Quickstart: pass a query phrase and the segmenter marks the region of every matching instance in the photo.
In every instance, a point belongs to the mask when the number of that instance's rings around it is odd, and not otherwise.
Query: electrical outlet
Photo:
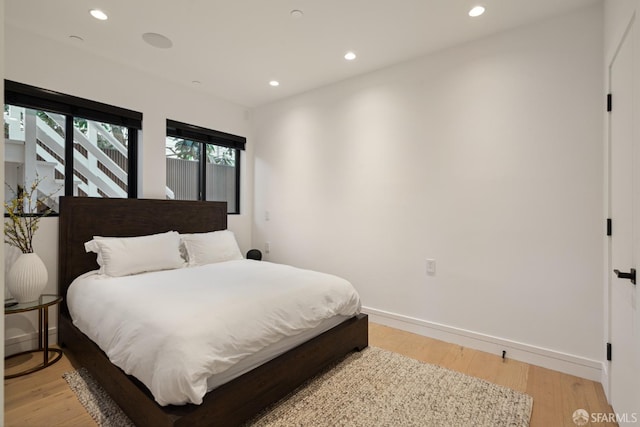
[[[436,273],[436,263],[435,259],[427,259],[426,262],[426,273],[431,276],[434,276]]]
[[[268,254],[270,253],[270,242],[265,242],[265,253]]]

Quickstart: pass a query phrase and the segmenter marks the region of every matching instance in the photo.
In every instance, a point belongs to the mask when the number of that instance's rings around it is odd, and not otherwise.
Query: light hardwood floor
[[[523,392],[533,397],[533,409],[530,427],[576,427],[571,417],[576,409],[584,409],[590,413],[609,413],[613,411],[607,401],[601,384],[592,381],[509,359],[502,359],[500,355],[495,355],[451,344],[376,324],[369,323],[370,345],[386,349],[429,363],[435,364]],[[615,426],[615,423],[598,423],[596,427]]]
[[[576,427],[571,418],[574,411],[581,408],[590,413],[599,412],[611,413],[611,408],[607,403],[602,386],[598,383],[509,359],[504,360],[498,355],[489,354],[376,324],[370,322],[370,345],[386,349],[429,363],[435,364],[481,378],[531,395],[534,401],[531,427]],[[63,373],[76,368],[73,361],[65,355],[59,362],[37,373],[5,381],[5,426],[27,427],[54,426],[96,426],[62,378]],[[23,368],[33,361],[26,357],[6,363],[7,374]],[[615,424],[598,423],[597,427],[614,426]]]

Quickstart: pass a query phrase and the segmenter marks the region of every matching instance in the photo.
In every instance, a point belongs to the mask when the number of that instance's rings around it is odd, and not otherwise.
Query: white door
[[[640,424],[640,312],[638,308],[638,296],[640,284],[634,285],[627,276],[635,268],[640,269],[640,157],[640,136],[636,133],[640,127],[637,123],[640,118],[640,106],[634,104],[634,85],[640,84],[640,74],[634,53],[635,19],[626,33],[610,66],[610,88],[612,96],[612,110],[609,117],[610,179],[610,210],[612,221],[612,235],[610,243],[610,266],[609,299],[610,339],[612,346],[612,359],[610,365],[610,399],[621,425],[632,423],[637,420]],[[619,270],[619,274],[615,273],[614,269]]]

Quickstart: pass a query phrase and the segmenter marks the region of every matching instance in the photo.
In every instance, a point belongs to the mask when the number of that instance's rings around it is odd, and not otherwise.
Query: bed
[[[367,316],[362,314],[350,317],[318,335],[310,338],[284,353],[213,389],[205,395],[201,404],[172,405],[160,406],[154,399],[149,389],[134,377],[126,374],[111,362],[104,352],[72,323],[66,298],[60,308],[59,325],[59,340],[62,348],[90,372],[132,420],[137,426],[225,426],[240,425],[262,410],[288,394],[305,381],[351,352],[365,348],[368,344]],[[75,278],[98,268],[95,254],[85,252],[84,244],[96,235],[125,237],[147,235],[175,230],[180,233],[200,233],[227,229],[226,203],[133,199],[110,199],[62,197],[60,203],[59,234],[59,292],[66,297],[70,285]]]

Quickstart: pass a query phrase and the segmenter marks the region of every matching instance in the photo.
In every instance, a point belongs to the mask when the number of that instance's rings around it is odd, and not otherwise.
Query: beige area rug
[[[530,396],[489,382],[440,367],[420,362],[373,346],[359,353],[354,353],[332,368],[309,382],[253,420],[249,426],[328,426],[368,427],[373,426],[435,426],[488,426],[529,426],[533,400]],[[130,421],[83,369],[63,375],[87,410],[100,426],[109,427],[131,426]]]

